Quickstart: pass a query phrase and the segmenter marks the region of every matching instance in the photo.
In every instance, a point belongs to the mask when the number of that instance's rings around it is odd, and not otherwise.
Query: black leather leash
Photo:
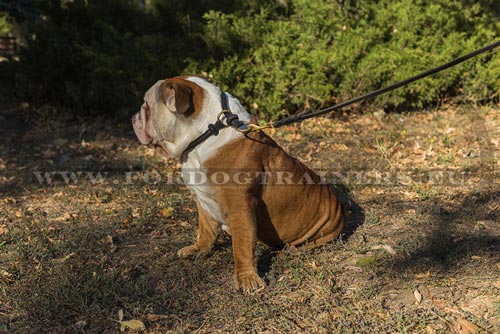
[[[364,100],[378,96],[409,84],[413,82],[442,71],[466,61],[485,52],[490,51],[500,46],[500,39],[499,41],[469,53],[444,64],[431,69],[409,78],[386,87],[332,106],[316,111],[308,110],[300,114],[292,116],[273,122],[272,121],[262,126],[239,120],[238,116],[232,113],[229,107],[228,97],[225,92],[221,92],[221,100],[222,110],[217,117],[217,121],[213,124],[209,124],[207,130],[192,142],[191,142],[183,153],[187,153],[212,136],[217,136],[220,130],[229,126],[240,132],[245,133],[256,131],[267,128],[278,128],[287,125],[300,122],[307,119],[324,115],[333,111]],[[221,120],[224,115],[225,123]]]
[[[358,102],[378,96],[409,84],[413,82],[442,71],[466,61],[478,55],[494,49],[500,46],[500,40],[497,42],[476,50],[442,65],[436,67],[404,80],[381,89],[376,90],[372,92],[326,108],[313,112],[312,110],[308,110],[300,114],[289,117],[270,123],[271,127],[276,128],[294,123],[300,122],[306,119],[320,116]]]

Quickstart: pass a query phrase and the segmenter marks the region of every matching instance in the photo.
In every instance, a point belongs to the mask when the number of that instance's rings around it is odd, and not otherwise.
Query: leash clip
[[[262,126],[248,122],[239,121],[238,115],[233,113],[229,110],[222,110],[217,117],[217,122],[221,123],[227,127],[232,127],[237,131],[241,133],[247,133],[254,132],[268,128],[273,128],[274,126],[273,122],[271,122]],[[227,121],[224,123],[222,119],[223,115]],[[231,124],[236,122],[241,124]],[[234,118],[231,122],[230,118]],[[230,122],[228,124],[228,119]]]
[[[240,121],[238,115],[233,113],[229,110],[223,110],[218,114],[217,118],[217,122],[221,124],[226,127],[231,127],[236,128],[240,126],[243,122]],[[222,119],[223,115],[225,119],[224,123]]]
[[[254,132],[268,128],[273,128],[273,123],[271,122],[262,126],[248,122],[243,122],[245,123],[234,129],[237,131],[243,133],[247,133]]]
[[[223,110],[218,114],[217,119],[217,121],[221,123],[221,124],[225,124],[222,121],[222,116],[224,116],[227,120],[227,115],[235,115],[229,110]],[[225,125],[228,126],[229,126],[226,121]]]

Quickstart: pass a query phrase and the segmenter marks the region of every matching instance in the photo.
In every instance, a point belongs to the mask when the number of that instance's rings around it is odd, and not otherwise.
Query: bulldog
[[[272,247],[295,246],[313,247],[324,243],[338,236],[344,228],[344,218],[342,206],[330,185],[323,183],[319,176],[299,161],[289,155],[272,139],[262,131],[243,133],[229,127],[221,129],[219,133],[210,137],[193,148],[189,145],[206,131],[208,126],[219,118],[223,109],[228,109],[243,122],[252,122],[251,117],[238,100],[202,78],[191,76],[171,78],[159,81],[146,92],[141,109],[132,118],[134,131],[142,145],[154,145],[158,153],[165,157],[180,158],[182,178],[196,199],[199,221],[198,235],[195,243],[178,251],[178,256],[182,257],[209,252],[222,229],[231,235],[234,260],[234,282],[236,289],[248,293],[265,288],[265,283],[258,274],[256,257],[254,253],[255,244],[258,240]],[[222,106],[225,98],[227,106]]]

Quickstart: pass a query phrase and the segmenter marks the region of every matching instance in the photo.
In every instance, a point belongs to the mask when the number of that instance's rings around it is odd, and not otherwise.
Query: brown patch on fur
[[[201,112],[204,96],[204,90],[195,83],[185,79],[185,77],[175,77],[164,80],[159,89],[159,98],[164,101],[166,100],[168,94],[172,94],[172,89],[175,93],[175,101],[177,112],[189,117],[191,116],[195,116]]]
[[[216,200],[230,227],[231,231],[235,264],[235,284],[246,292],[264,285],[257,273],[254,252],[254,245],[257,239],[273,247],[287,245],[313,247],[324,243],[338,236],[344,228],[344,223],[341,204],[336,197],[331,186],[321,183],[320,177],[300,162],[289,155],[263,132],[256,132],[220,148],[215,156],[204,163],[209,181],[218,171],[230,174],[230,179],[234,181],[237,173],[247,172],[251,177],[243,184],[236,182],[216,186]],[[266,182],[262,182],[262,178],[256,175],[260,172],[270,172]],[[279,175],[286,176],[285,185]]]

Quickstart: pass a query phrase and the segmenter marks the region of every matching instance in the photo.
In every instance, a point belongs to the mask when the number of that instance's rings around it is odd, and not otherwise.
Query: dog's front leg
[[[241,290],[245,293],[250,293],[265,287],[265,282],[259,276],[257,272],[257,261],[254,252],[257,235],[254,209],[249,202],[247,207],[236,207],[228,209],[228,220],[231,226],[232,243],[234,259],[234,282],[236,289]]]
[[[197,240],[195,244],[180,249],[177,253],[179,257],[187,257],[191,255],[196,253],[201,254],[208,253],[211,249],[217,238],[220,229],[218,223],[210,216],[205,213],[197,201],[197,208],[199,219],[199,227],[198,231]]]

